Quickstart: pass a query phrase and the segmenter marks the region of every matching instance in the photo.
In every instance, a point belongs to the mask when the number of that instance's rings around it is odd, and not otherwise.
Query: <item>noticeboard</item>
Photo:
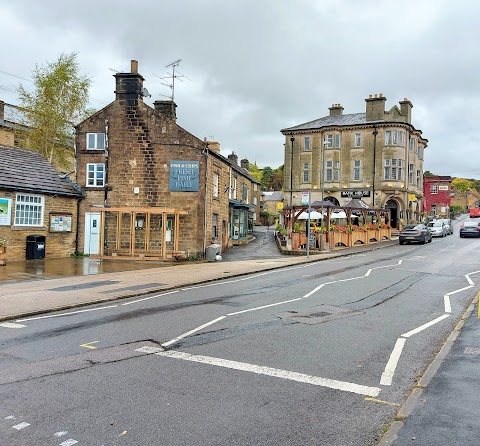
[[[72,232],[72,214],[50,214],[50,218],[49,231],[52,232]]]

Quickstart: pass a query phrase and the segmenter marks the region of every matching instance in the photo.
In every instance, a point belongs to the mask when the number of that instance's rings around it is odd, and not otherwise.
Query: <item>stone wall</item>
[[[0,226],[0,238],[6,237],[8,241],[7,250],[7,261],[16,261],[25,260],[26,256],[26,238],[30,235],[40,235],[45,236],[46,241],[45,252],[45,258],[54,258],[67,257],[75,252],[76,225],[77,223],[77,199],[64,197],[44,195],[45,199],[45,203],[42,227],[20,227],[14,225],[15,213],[15,192],[0,191],[0,197],[12,199],[12,222],[11,226]],[[72,218],[72,232],[51,232],[49,227],[50,221],[50,215],[55,213],[62,214],[69,214]]]

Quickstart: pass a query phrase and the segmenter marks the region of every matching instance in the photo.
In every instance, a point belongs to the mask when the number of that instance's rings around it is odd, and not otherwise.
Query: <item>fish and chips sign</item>
[[[172,192],[199,192],[199,161],[170,160],[170,169],[169,190]]]

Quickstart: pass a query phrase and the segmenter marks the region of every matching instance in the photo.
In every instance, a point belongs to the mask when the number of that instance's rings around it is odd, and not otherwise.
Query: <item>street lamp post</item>
[[[290,222],[291,232],[293,232],[293,218],[294,214],[293,209],[293,160],[294,156],[293,155],[294,143],[295,139],[292,133],[290,138],[291,144],[291,154],[290,175]]]
[[[325,164],[325,150],[329,143],[327,140],[323,140],[322,151],[322,156],[321,183],[321,204],[322,224],[322,228],[324,224],[324,208],[323,204],[324,200],[324,192]],[[325,235],[323,233],[320,239],[320,250],[321,252],[324,248],[324,239]]]

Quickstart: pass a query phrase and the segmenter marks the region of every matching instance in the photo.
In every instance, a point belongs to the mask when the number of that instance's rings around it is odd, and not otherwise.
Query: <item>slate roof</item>
[[[79,197],[83,196],[82,190],[67,177],[59,172],[45,159],[39,153],[29,150],[16,148],[0,145],[0,189],[7,190],[54,195]]]
[[[291,131],[302,130],[319,129],[323,127],[336,126],[348,126],[368,124],[383,121],[366,121],[366,113],[356,113],[354,114],[349,114],[334,116],[327,116],[305,123],[295,126],[287,128],[281,130],[282,133]]]
[[[284,197],[284,195],[282,191],[265,191],[263,192],[262,193],[262,201],[282,201]]]

